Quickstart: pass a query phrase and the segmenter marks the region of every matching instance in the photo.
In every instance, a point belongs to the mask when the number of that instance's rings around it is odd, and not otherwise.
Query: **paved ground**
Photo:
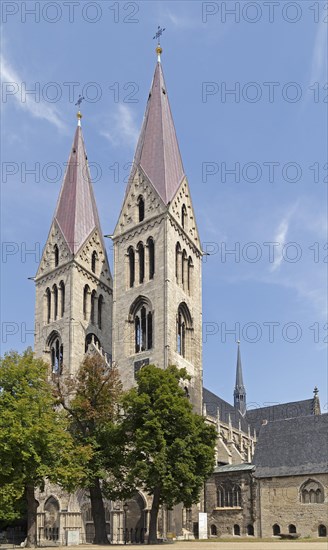
[[[289,541],[282,541],[269,542],[258,541],[250,542],[233,542],[212,542],[208,541],[196,542],[191,541],[175,542],[173,544],[157,545],[136,545],[130,544],[126,545],[126,550],[147,549],[155,549],[160,550],[164,548],[174,550],[328,550],[328,544],[327,540],[322,542]],[[70,550],[103,550],[110,547],[91,545],[82,545],[75,547],[69,547]],[[122,548],[122,546],[114,545],[110,548]],[[68,547],[57,547],[58,549],[67,550]]]

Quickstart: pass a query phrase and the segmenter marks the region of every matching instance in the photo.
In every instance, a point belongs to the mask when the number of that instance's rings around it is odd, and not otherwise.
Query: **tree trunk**
[[[157,522],[159,509],[160,493],[160,488],[156,487],[154,491],[152,505],[150,513],[149,535],[148,540],[148,544],[156,544],[158,543],[157,536]]]
[[[95,544],[109,544],[109,542],[106,531],[106,524],[105,511],[99,478],[95,478],[93,486],[89,487],[90,492],[91,506],[92,515],[95,529],[95,536],[93,542]]]
[[[30,548],[32,547],[36,547],[37,543],[37,510],[39,503],[35,498],[34,485],[26,485],[25,490],[25,495],[27,507],[27,534],[26,547]]]

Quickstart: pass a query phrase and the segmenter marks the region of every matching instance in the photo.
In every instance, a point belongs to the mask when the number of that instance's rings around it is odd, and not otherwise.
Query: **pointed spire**
[[[242,367],[241,362],[240,345],[240,341],[236,342],[238,346],[237,355],[236,380],[234,392],[234,406],[239,410],[242,415],[245,415],[246,411],[246,392],[243,381]]]
[[[79,110],[77,115],[78,121],[73,143],[54,216],[72,253],[76,253],[96,227],[102,236],[100,225],[87,159],[85,147],[82,133],[81,122],[82,115]]]
[[[314,395],[313,400],[313,405],[312,407],[314,416],[315,415],[319,415],[321,414],[321,410],[319,397],[318,395],[319,391],[316,385],[313,392]]]
[[[162,49],[159,44],[156,49],[158,57],[141,131],[136,149],[130,178],[131,182],[138,168],[142,169],[166,205],[171,201],[178,189],[185,175],[167,93],[160,57]]]

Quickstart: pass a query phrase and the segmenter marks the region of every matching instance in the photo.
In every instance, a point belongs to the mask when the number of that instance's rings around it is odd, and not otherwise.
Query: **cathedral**
[[[157,45],[157,61],[125,196],[112,239],[114,251],[113,271],[109,264],[92,185],[83,135],[80,112],[65,175],[36,277],[35,338],[35,354],[50,363],[53,375],[76,375],[86,353],[99,353],[109,365],[116,364],[125,390],[134,385],[138,370],[150,363],[164,368],[172,364],[186,368],[191,378],[184,390],[196,410],[217,428],[216,469],[206,484],[200,503],[192,509],[161,510],[158,525],[159,538],[196,538],[200,536],[276,536],[285,531],[293,534],[325,536],[327,527],[328,470],[324,460],[322,432],[327,426],[327,415],[322,414],[316,389],[313,399],[248,411],[239,342],[237,346],[236,381],[233,406],[202,386],[202,248],[190,191],[180,153],[161,62],[161,46]],[[49,483],[38,495],[38,541],[66,542],[75,534],[75,542],[93,542],[94,529],[89,498],[84,489],[70,495]],[[144,542],[147,538],[151,497],[137,490],[135,496],[125,503],[105,501],[106,516],[109,540],[115,544],[125,541]],[[283,452],[295,437],[301,449],[310,433],[313,451],[310,459],[306,453],[298,453],[295,466]],[[271,501],[282,479],[282,488],[292,478],[297,507],[292,499],[282,505],[277,496]],[[282,449],[273,465],[271,448],[276,447],[276,437]],[[302,518],[305,510],[311,510],[311,527]],[[200,531],[200,515],[206,515],[205,530]],[[308,425],[308,431],[302,429],[304,416]]]

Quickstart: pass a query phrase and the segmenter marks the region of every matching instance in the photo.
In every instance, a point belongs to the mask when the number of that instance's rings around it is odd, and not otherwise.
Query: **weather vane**
[[[161,28],[159,25],[156,33],[154,37],[153,38],[153,39],[157,39],[158,41],[158,46],[160,43],[160,38],[163,33],[165,30],[165,28]]]
[[[84,99],[85,99],[84,96],[83,97],[80,93],[79,96],[79,98],[75,105],[79,107],[80,107],[81,104]]]

